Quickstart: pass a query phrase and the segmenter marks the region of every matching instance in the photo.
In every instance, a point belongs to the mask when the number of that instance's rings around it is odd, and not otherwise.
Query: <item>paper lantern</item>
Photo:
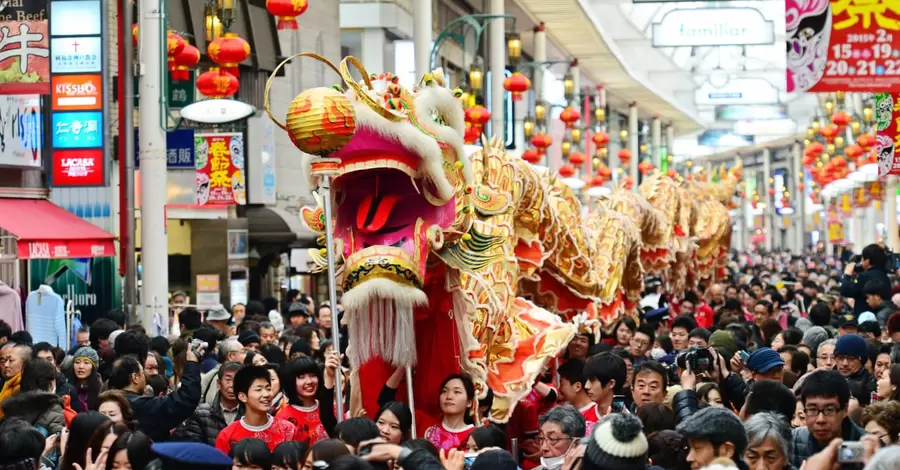
[[[222,71],[233,75],[239,78],[239,64],[245,60],[250,56],[251,51],[249,43],[234,32],[228,32],[209,43],[207,50],[207,54],[212,61],[220,66]]]
[[[817,157],[823,153],[825,149],[824,145],[819,142],[813,142],[807,146],[804,153],[807,153],[815,157]]]
[[[289,106],[285,126],[291,140],[297,148],[306,153],[325,157],[342,148],[352,139],[356,129],[356,116],[354,107],[347,97],[335,88],[318,87],[305,90],[294,98]],[[222,75],[232,77],[232,75],[223,73]]]
[[[839,156],[836,156],[831,159],[831,163],[834,167],[839,168],[843,168],[847,166],[847,162],[843,157]]]
[[[465,110],[465,122],[475,126],[483,127],[491,118],[491,113],[487,109],[480,105],[476,105]]]
[[[864,151],[860,145],[856,144],[850,144],[845,150],[845,155],[850,159],[855,161],[859,157],[863,155]]]
[[[464,135],[464,144],[474,144],[478,142],[481,136],[482,132],[482,127],[477,125],[471,125],[466,128]]]
[[[530,148],[524,151],[522,155],[522,159],[527,162],[532,164],[536,164],[540,162],[542,158],[540,154],[535,148]]]
[[[837,126],[833,124],[828,125],[824,126],[820,129],[820,135],[829,141],[833,140],[837,136],[839,131]]]
[[[576,170],[574,166],[570,164],[566,164],[559,168],[559,175],[566,178],[574,176],[576,172]]]
[[[568,128],[572,128],[577,121],[581,118],[581,114],[575,108],[571,107],[567,107],[561,112],[560,116],[560,120],[564,122]]]
[[[606,183],[607,179],[602,176],[598,174],[599,175],[595,175],[591,178],[590,185],[590,186],[594,187],[598,187],[602,186]]]
[[[183,50],[186,44],[185,40],[179,35],[170,30],[169,29],[167,36],[167,49],[168,71],[173,72],[175,68],[175,56]]]
[[[569,155],[568,159],[570,163],[577,166],[582,165],[588,160],[585,154],[581,152],[575,151]]]
[[[850,115],[844,111],[840,111],[833,114],[831,118],[832,123],[840,129],[844,128],[846,126],[850,123],[851,119]]]
[[[609,167],[603,166],[599,168],[598,167],[597,174],[601,176],[606,180],[610,179],[612,175],[612,171]]]
[[[198,64],[201,57],[200,51],[195,47],[189,44],[186,44],[182,51],[175,56],[175,68],[172,74],[172,79],[176,81],[185,81],[190,80],[190,69],[194,67]]]
[[[609,134],[603,131],[597,133],[592,137],[593,143],[599,147],[597,148],[602,148],[606,146],[610,140]]]
[[[619,159],[622,163],[627,165],[630,160],[632,156],[632,154],[630,150],[626,148],[621,148],[618,153],[618,157]]]
[[[642,175],[646,175],[651,171],[653,170],[654,166],[650,162],[645,160],[638,165],[639,170]]]
[[[522,99],[523,93],[527,92],[531,86],[530,80],[522,74],[518,72],[515,72],[504,80],[503,85],[504,89],[512,94],[512,98],[514,101],[518,101]]]
[[[297,16],[301,16],[308,8],[308,0],[267,0],[266,5],[267,11],[272,15],[277,17],[277,30],[298,30],[298,25],[296,18]]]
[[[858,145],[860,145],[863,149],[867,151],[875,145],[876,139],[874,135],[866,133],[868,134],[861,134],[857,140]]]
[[[625,176],[622,180],[624,189],[629,190],[633,189],[634,184],[634,180],[630,177],[632,176]]]
[[[677,171],[671,168],[667,170],[666,175],[671,178],[676,178],[678,175]]]
[[[532,145],[538,150],[539,154],[544,154],[547,148],[552,145],[552,139],[548,134],[540,133],[533,136],[531,140]]]
[[[197,88],[200,93],[210,98],[217,99],[227,98],[236,94],[239,89],[239,80],[233,75],[221,72],[218,68],[213,67],[208,71],[200,75],[197,80]]]

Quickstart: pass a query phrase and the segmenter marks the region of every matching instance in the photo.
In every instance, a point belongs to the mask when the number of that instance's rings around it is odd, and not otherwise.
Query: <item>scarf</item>
[[[20,387],[21,383],[21,372],[15,376],[7,381],[0,392],[0,405],[8,398],[14,395],[19,392]],[[3,415],[2,409],[0,409],[0,419]]]

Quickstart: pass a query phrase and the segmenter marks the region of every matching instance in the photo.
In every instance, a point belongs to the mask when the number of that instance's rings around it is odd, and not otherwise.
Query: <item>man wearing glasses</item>
[[[541,465],[534,470],[557,470],[561,468],[568,452],[578,447],[580,438],[584,437],[586,430],[585,419],[579,411],[570,405],[561,405],[553,408],[539,418],[540,430],[537,440],[541,453]]]
[[[808,375],[802,388],[801,398],[806,416],[806,426],[792,430],[793,452],[792,465],[798,469],[806,459],[824,449],[834,438],[840,438],[844,441],[858,441],[864,433],[848,416],[848,405],[851,393],[847,380],[837,371],[818,370]]]

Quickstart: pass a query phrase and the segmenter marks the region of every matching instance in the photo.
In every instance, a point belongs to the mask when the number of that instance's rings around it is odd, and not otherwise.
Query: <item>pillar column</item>
[[[385,71],[394,69],[388,68],[385,60],[385,54],[386,38],[384,29],[380,28],[365,28],[361,35],[361,60],[368,70]],[[417,68],[416,80],[420,79],[423,74],[418,74],[418,63]]]
[[[534,28],[534,61],[539,64],[544,64],[547,60],[547,38],[545,30],[544,23],[541,23]],[[543,99],[543,83],[544,65],[538,65],[534,70],[532,81],[532,86],[534,90],[536,103]]]
[[[896,195],[898,187],[898,176],[890,175],[887,179],[885,192],[884,211],[884,219],[886,234],[885,239],[888,247],[896,253],[900,251],[900,234],[898,234],[897,201]]]
[[[432,2],[429,0],[415,0],[413,24],[414,29],[413,36],[415,55],[415,72],[417,81],[426,73],[431,71],[431,53],[433,37],[433,17]]]
[[[639,143],[638,136],[639,127],[638,120],[638,108],[636,103],[632,103],[629,107],[628,126],[628,147],[631,153],[629,173],[634,183],[633,190],[637,192],[638,188]]]
[[[504,142],[505,105],[504,107],[505,90],[503,86],[507,57],[505,31],[505,20],[496,18],[489,26],[489,69],[491,73],[491,80],[489,86],[489,92],[491,96],[492,110],[491,108],[492,136]],[[490,0],[490,15],[501,16],[505,14],[504,0]]]
[[[802,253],[807,243],[806,228],[806,200],[805,191],[799,190],[799,186],[804,180],[804,172],[802,164],[802,150],[800,142],[795,142],[792,148],[792,163],[793,185],[792,192],[796,201],[794,220],[795,245],[798,254]]]
[[[651,162],[655,168],[661,168],[662,159],[665,158],[661,155],[662,145],[662,124],[659,117],[655,116],[651,122]]]
[[[607,164],[611,171],[615,182],[618,174],[617,170],[620,166],[620,162],[618,158],[618,153],[622,146],[620,138],[621,126],[621,120],[618,113],[611,111],[607,117],[608,129],[607,131],[610,137],[610,141],[607,145],[608,150],[607,155]]]
[[[770,252],[773,248],[774,226],[774,201],[770,193],[771,183],[770,185],[771,169],[771,151],[767,148],[763,148],[763,177],[764,195],[761,199],[765,201],[765,209],[763,213],[765,240],[765,249]]]

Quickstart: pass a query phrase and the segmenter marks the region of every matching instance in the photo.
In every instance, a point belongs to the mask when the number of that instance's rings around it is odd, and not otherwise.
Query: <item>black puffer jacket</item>
[[[212,404],[206,403],[201,403],[190,417],[182,425],[177,428],[173,434],[173,440],[186,441],[205,443],[215,447],[218,434],[228,425],[225,419],[221,403],[217,394]],[[240,419],[242,414],[239,409],[236,419]]]
[[[55,434],[61,432],[66,426],[62,399],[54,393],[32,391],[30,392],[21,392],[6,399],[1,405],[5,417],[17,417],[36,427],[40,426],[46,430],[48,434]]]

